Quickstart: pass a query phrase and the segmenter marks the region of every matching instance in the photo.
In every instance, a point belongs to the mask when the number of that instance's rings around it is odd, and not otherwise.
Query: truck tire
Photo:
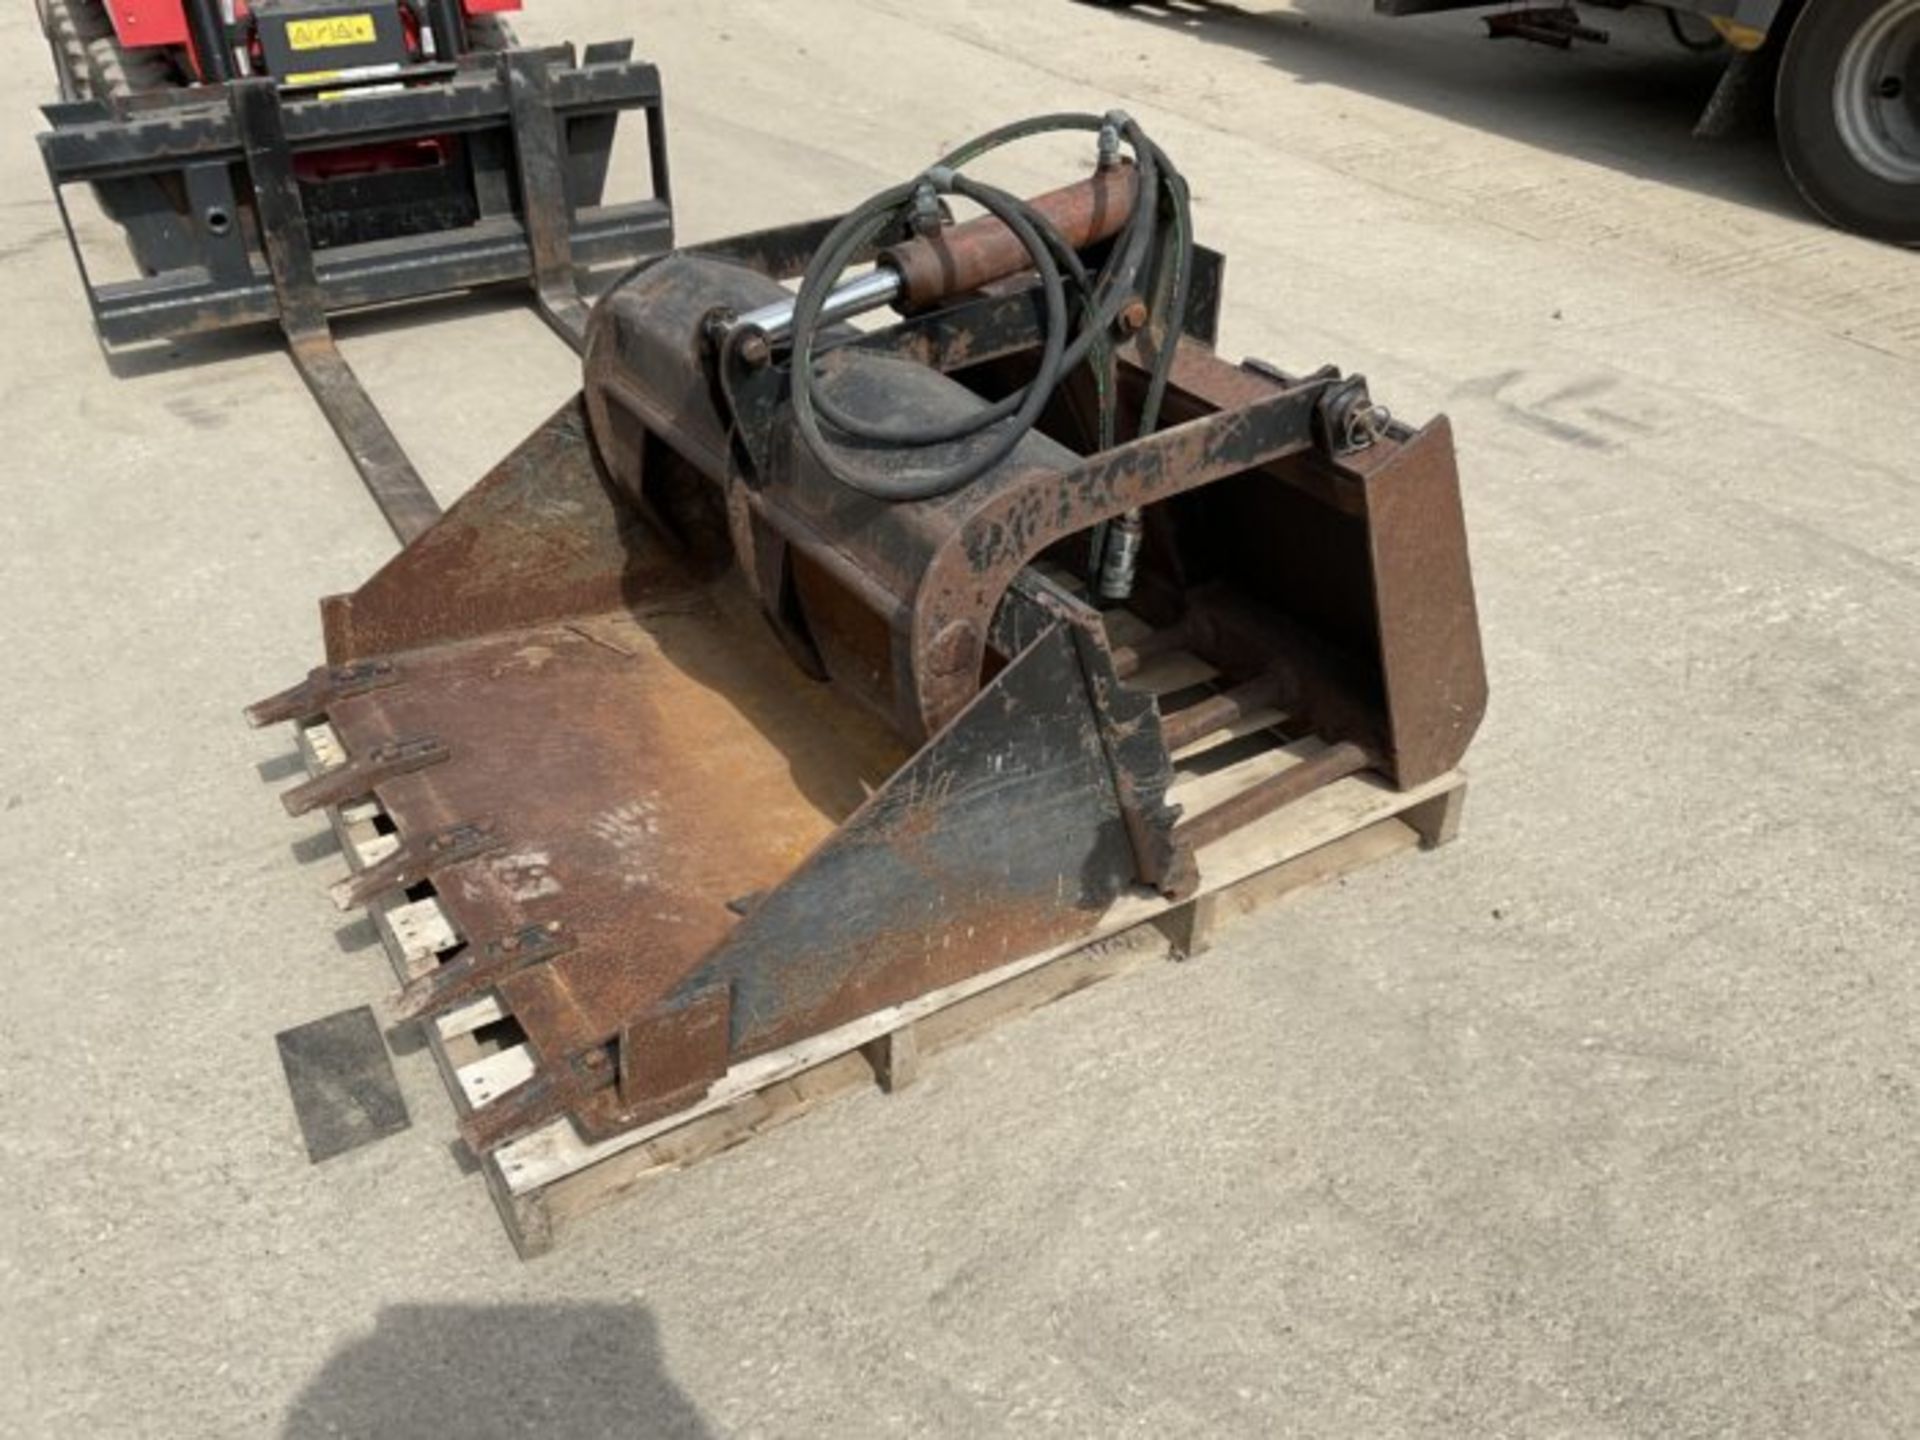
[[[1787,171],[1809,203],[1836,225],[1900,245],[1920,245],[1920,0],[1809,0],[1788,35],[1776,88],[1775,111],[1778,142]]]

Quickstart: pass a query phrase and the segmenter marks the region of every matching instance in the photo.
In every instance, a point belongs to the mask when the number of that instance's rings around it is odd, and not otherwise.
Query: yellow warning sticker
[[[374,18],[370,13],[336,15],[323,18],[290,21],[287,26],[288,43],[293,50],[312,50],[354,46],[373,43],[376,37]]]

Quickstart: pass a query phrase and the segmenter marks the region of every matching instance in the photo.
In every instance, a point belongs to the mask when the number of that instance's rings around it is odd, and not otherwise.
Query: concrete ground
[[[1713,77],[1643,16],[1603,16],[1617,44],[1565,54],[1483,41],[1471,16],[1375,22],[1358,0],[1114,12],[1051,0],[646,6],[548,0],[520,28],[533,39],[638,34],[667,77],[682,234],[691,239],[844,207],[994,122],[1055,107],[1130,108],[1192,176],[1202,237],[1230,254],[1225,352],[1362,369],[1399,415],[1455,419],[1494,691],[1462,843],[1361,875],[1233,930],[1209,958],[1092,991],[943,1057],[914,1091],[857,1097],[649,1189],[538,1263],[515,1261],[480,1183],[454,1163],[448,1102],[424,1053],[397,1059],[414,1127],[319,1168],[305,1162],[271,1036],[389,990],[385,961],[323,895],[342,862],[257,776],[288,748],[237,713],[317,658],[316,596],[352,586],[390,553],[391,540],[285,359],[267,341],[202,346],[113,375],[97,350],[30,139],[46,71],[27,5],[8,6],[0,231],[5,429],[0,560],[0,935],[7,937],[0,1432],[25,1436],[928,1434],[1897,1435],[1920,1430],[1920,979],[1915,928],[1920,839],[1920,258],[1824,230],[1800,210],[1762,141],[1696,145],[1685,132]],[[347,348],[437,490],[449,499],[573,388],[575,362],[523,308],[489,300],[344,327]],[[1060,174],[1045,153],[991,172],[1022,187]]]

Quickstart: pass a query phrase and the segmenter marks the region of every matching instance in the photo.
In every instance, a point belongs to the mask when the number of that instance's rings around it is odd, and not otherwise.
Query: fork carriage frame
[[[430,526],[442,510],[333,341],[329,317],[338,312],[513,282],[529,283],[542,319],[575,350],[583,345],[588,310],[575,271],[627,266],[672,247],[672,214],[663,101],[656,67],[632,60],[630,40],[590,45],[577,63],[570,45],[467,55],[450,64],[411,66],[401,84],[329,93],[284,89],[267,77],[157,92],[117,102],[97,99],[49,104],[40,147],[99,336],[108,349],[278,322],[297,368],[399,540],[406,542]],[[459,142],[447,165],[470,222],[329,246],[319,245],[294,166],[297,156],[441,136]],[[74,184],[90,184],[155,273],[129,281],[93,280],[63,190]],[[644,116],[652,196],[609,205],[602,198],[618,116],[630,110]]]
[[[294,306],[331,313],[491,284],[532,281],[556,264],[625,265],[671,248],[671,208],[660,80],[655,66],[631,60],[631,41],[589,45],[577,64],[570,45],[468,56],[455,64],[414,66],[403,89],[349,91],[332,98],[282,89],[266,78],[159,92],[118,104],[102,100],[60,102],[44,108],[51,126],[39,143],[100,336],[111,347],[283,321]],[[281,187],[295,155],[439,136],[461,137],[480,218],[469,227],[310,249],[308,274],[296,273],[273,253],[292,226],[307,228],[296,197],[289,207]],[[153,248],[171,260],[159,273],[128,281],[92,282],[66,205],[64,189],[86,183],[115,193],[126,226],[149,228]],[[620,204],[601,204],[615,120],[625,111],[640,111],[645,120],[653,196]]]

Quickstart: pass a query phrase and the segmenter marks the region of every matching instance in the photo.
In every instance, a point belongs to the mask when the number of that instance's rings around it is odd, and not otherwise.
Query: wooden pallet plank
[[[1110,647],[1115,649],[1137,645],[1155,632],[1153,627],[1143,619],[1127,609],[1112,609],[1102,613],[1103,627]]]
[[[543,1196],[524,1200],[509,1193],[496,1167],[484,1165],[479,1168],[491,1198],[517,1254],[526,1259],[545,1252],[552,1244],[553,1232],[549,1217],[551,1207]],[[488,1022],[475,1009],[462,1017],[474,1023],[445,1030],[438,1024],[424,1030],[426,1042],[457,1115],[471,1110],[459,1073],[486,1055],[473,1032]],[[384,913],[397,903],[394,896],[378,897],[369,906],[384,950],[397,979],[403,983],[412,976],[411,966],[395,939],[392,927],[383,923]],[[351,869],[359,870],[364,865],[338,807],[329,808],[329,819]],[[307,759],[310,773],[318,773],[318,762],[304,732],[299,745]],[[490,1019],[502,1019],[497,1002],[489,998]]]
[[[470,1034],[488,1025],[506,1019],[506,1014],[497,997],[489,994],[440,1015],[435,1022],[437,1032],[443,1040]]]
[[[331,725],[323,721],[299,728],[297,737],[310,773],[318,773],[345,764],[347,760],[345,748]]]
[[[459,937],[436,898],[428,897],[421,900],[395,905],[384,912],[385,923],[392,929],[395,942],[410,970],[417,966],[423,971],[431,969],[438,955],[459,943]]]
[[[1079,573],[1051,560],[1039,560],[1032,563],[1034,569],[1052,583],[1069,594],[1083,599],[1089,594],[1085,578]]]
[[[531,1050],[526,1045],[514,1045],[483,1055],[460,1067],[455,1072],[464,1098],[470,1108],[477,1109],[531,1079],[536,1072],[537,1066]]]
[[[1403,818],[1418,834],[1423,848],[1432,849],[1452,842],[1458,835],[1464,810],[1467,788],[1462,784],[1413,806],[1404,813]]]
[[[915,1024],[907,1024],[867,1044],[862,1050],[874,1072],[874,1078],[882,1090],[890,1094],[906,1088],[918,1078],[920,1067],[919,1029]]]

